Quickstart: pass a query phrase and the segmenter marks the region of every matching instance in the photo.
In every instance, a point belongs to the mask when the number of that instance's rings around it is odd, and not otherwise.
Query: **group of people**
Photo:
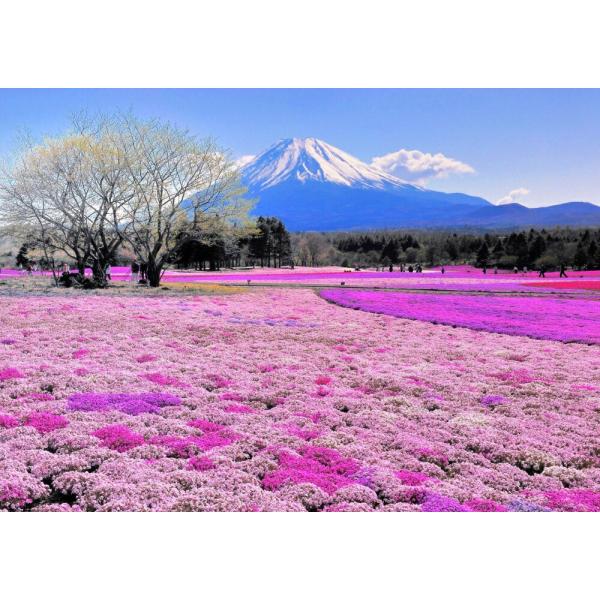
[[[131,265],[131,280],[133,283],[146,282],[148,273],[148,266],[146,262],[141,262],[133,261]]]
[[[398,268],[400,272],[411,272],[422,273],[423,271],[422,266],[419,262],[412,266],[412,264],[407,266],[403,263],[401,263]],[[383,271],[387,270],[385,266],[376,266],[376,272]],[[387,268],[388,272],[394,272],[394,265],[390,264]],[[359,270],[357,267],[355,270]]]
[[[521,271],[516,264],[513,268],[513,274],[518,275],[520,271],[523,275],[527,275],[529,271],[527,266],[524,266]],[[566,267],[563,263],[559,267],[559,278],[568,278],[566,271]],[[544,278],[547,271],[547,267],[543,266],[539,266],[538,277]],[[483,275],[487,274],[488,265],[483,265],[482,269]],[[495,265],[493,271],[496,276],[498,273],[498,267]],[[442,266],[442,273],[444,272],[444,268]]]
[[[559,268],[559,277],[562,278],[568,278],[566,271],[566,268],[564,264],[561,264]],[[542,266],[539,270],[539,274],[538,277],[540,277],[545,278],[545,274],[547,270],[546,267]]]
[[[25,266],[21,266],[21,272],[25,271],[29,277],[30,276],[31,276],[36,272],[40,271],[40,267],[37,263],[32,261],[33,262],[28,262]]]

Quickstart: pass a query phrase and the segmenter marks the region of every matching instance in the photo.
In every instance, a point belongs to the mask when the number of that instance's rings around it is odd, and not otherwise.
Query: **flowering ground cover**
[[[448,325],[466,327],[478,330],[562,341],[600,344],[600,304],[598,300],[586,299],[580,300],[543,297],[518,297],[485,295],[471,296],[455,294],[442,295],[438,294],[387,292],[364,290],[346,290],[328,289],[321,292],[323,298],[346,307],[411,319],[415,319]]]
[[[419,273],[379,271],[373,270],[353,271],[339,267],[319,267],[315,268],[299,267],[292,269],[259,268],[236,271],[213,272],[205,271],[166,271],[163,277],[163,283],[180,285],[209,284],[243,285],[308,286],[338,286],[357,287],[424,289],[455,291],[485,291],[511,293],[520,292],[531,294],[554,293],[563,291],[575,294],[588,294],[600,291],[600,271],[585,271],[571,272],[568,284],[564,284],[557,273],[547,273],[545,279],[539,280],[537,273],[519,274],[515,275],[511,272],[501,271],[495,274],[490,270],[484,275],[481,269],[470,266],[447,266],[443,275],[439,267]],[[112,280],[118,282],[128,282],[131,276],[129,267],[112,267]],[[27,274],[18,270],[3,269],[0,273],[0,280],[27,280]]]
[[[225,296],[131,296],[91,295],[2,297],[0,316],[0,510],[73,511],[600,511],[600,358],[597,347],[451,327],[345,308],[325,301],[312,290],[268,288]]]
[[[588,280],[577,279],[575,280],[561,280],[532,282],[528,282],[526,285],[536,288],[551,288],[559,290],[565,290],[569,291],[574,290],[589,290],[600,291],[600,280]]]

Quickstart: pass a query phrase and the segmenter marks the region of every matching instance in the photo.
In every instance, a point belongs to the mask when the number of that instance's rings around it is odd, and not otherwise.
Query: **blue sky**
[[[354,155],[368,163],[375,157],[385,157],[379,162],[397,175],[443,191],[462,191],[496,201],[515,191],[513,198],[530,206],[539,206],[574,200],[600,203],[600,90],[449,90],[237,89],[206,90],[200,89],[0,89],[0,154],[12,150],[19,131],[27,131],[36,137],[58,134],[67,129],[70,115],[81,110],[108,112],[130,110],[142,117],[160,117],[174,122],[201,136],[212,135],[235,156],[255,155],[279,139],[289,137],[317,137]]]

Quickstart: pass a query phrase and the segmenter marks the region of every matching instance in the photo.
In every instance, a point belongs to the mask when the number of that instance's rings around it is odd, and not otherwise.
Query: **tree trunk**
[[[106,265],[102,260],[95,259],[92,264],[92,271],[94,282],[100,287],[107,287],[106,270]]]
[[[150,287],[159,287],[162,274],[162,270],[161,266],[156,264],[154,260],[150,259],[147,264],[147,279]]]

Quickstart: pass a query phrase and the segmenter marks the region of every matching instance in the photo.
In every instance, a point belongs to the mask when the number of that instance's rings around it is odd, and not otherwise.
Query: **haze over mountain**
[[[242,167],[242,178],[249,191],[249,196],[258,200],[253,214],[280,217],[292,231],[309,230],[317,231],[368,228],[405,227],[457,228],[461,227],[502,228],[532,226],[574,225],[600,225],[600,207],[585,202],[572,202],[541,208],[528,208],[518,203],[495,205],[482,198],[459,193],[447,193],[431,190],[411,184],[363,162],[357,158],[321,140],[314,138],[292,138],[279,141]]]

